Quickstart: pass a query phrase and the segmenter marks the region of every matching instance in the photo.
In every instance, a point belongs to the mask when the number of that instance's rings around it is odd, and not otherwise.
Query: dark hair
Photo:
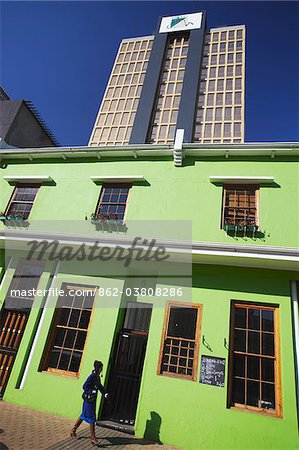
[[[100,361],[95,360],[94,363],[94,368],[95,372],[99,372],[98,371],[103,368],[103,363]]]

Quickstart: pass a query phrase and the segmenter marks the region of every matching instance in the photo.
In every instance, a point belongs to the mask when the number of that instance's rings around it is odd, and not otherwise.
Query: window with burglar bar
[[[6,216],[14,216],[21,215],[24,220],[28,218],[34,202],[37,193],[40,186],[28,186],[23,185],[21,186],[17,186],[15,189],[12,197],[6,211]]]
[[[257,196],[259,191],[257,186],[232,185],[232,186],[224,186],[223,211],[223,227],[230,225],[244,227],[258,227],[258,211]]]
[[[105,220],[123,220],[124,218],[129,192],[131,186],[123,184],[108,185],[108,184],[103,186],[101,193],[100,198],[96,212],[96,216],[100,219]]]
[[[278,308],[273,307],[239,304],[234,303],[232,307],[231,352],[230,377],[230,405],[264,412],[273,415],[281,415],[281,395],[279,369],[278,315]]]
[[[60,296],[57,303],[49,338],[48,342],[43,370],[68,373],[74,375],[78,374],[90,323],[96,288],[88,286],[76,286],[63,284],[62,288],[65,294]]]
[[[197,373],[199,343],[201,316],[201,305],[169,304],[166,313],[162,340],[160,354],[158,370],[159,374],[189,379],[196,381]]]

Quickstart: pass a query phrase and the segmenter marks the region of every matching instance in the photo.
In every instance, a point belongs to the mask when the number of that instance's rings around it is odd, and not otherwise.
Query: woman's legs
[[[96,436],[95,435],[95,423],[91,423],[93,424],[90,424],[90,435],[91,443],[94,445],[98,445],[99,441],[98,443]]]
[[[77,428],[81,425],[82,421],[83,420],[79,417],[74,424],[72,429],[70,431],[70,436],[72,437],[76,437],[76,432]]]

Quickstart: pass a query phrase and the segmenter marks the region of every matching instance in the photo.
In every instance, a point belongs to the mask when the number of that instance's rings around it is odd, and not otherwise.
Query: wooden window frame
[[[198,371],[199,352],[201,331],[202,315],[202,305],[198,304],[178,302],[173,302],[171,301],[166,303],[166,308],[163,327],[158,362],[157,375],[183,379],[193,381],[197,381]],[[167,372],[162,372],[161,368],[162,364],[163,356],[164,344],[167,337],[167,332],[169,321],[171,307],[192,308],[197,309],[197,315],[194,344],[194,357],[192,371],[193,369],[193,376],[186,375]]]
[[[124,222],[126,218],[130,195],[132,187],[132,183],[111,183],[107,182],[102,185],[98,201],[96,207],[95,211],[95,215],[99,214],[99,209],[105,192],[105,188],[128,188],[128,192],[127,199],[125,204],[125,208],[124,215],[123,219],[115,219]],[[117,205],[124,204],[122,203],[114,203]],[[115,204],[113,203],[109,203],[109,205],[111,204]]]
[[[244,302],[233,300],[231,304],[230,329],[229,361],[228,374],[228,399],[227,408],[232,409],[241,410],[278,418],[282,418],[282,398],[281,375],[280,339],[280,329],[279,310],[279,306],[275,305],[250,302]],[[275,409],[272,410],[239,403],[234,403],[232,398],[233,388],[233,375],[234,337],[235,312],[237,307],[242,308],[265,310],[273,311],[274,315],[274,381],[275,403]],[[263,354],[257,355],[249,353],[249,355],[263,357]],[[249,352],[239,352],[239,354],[247,355]]]
[[[40,366],[40,372],[51,374],[73,378],[79,378],[85,351],[88,339],[93,318],[94,311],[95,307],[95,302],[98,291],[98,286],[86,286],[68,283],[62,283],[66,288],[82,290],[88,290],[95,291],[95,297],[94,295],[93,305],[90,316],[88,326],[86,330],[76,328],[76,330],[86,331],[86,336],[84,345],[82,351],[82,355],[79,367],[77,372],[48,367],[51,352],[54,346],[54,341],[56,336],[57,324],[58,317],[56,315],[56,307],[55,309],[50,327],[50,331],[44,348],[44,352],[42,358]],[[74,327],[61,326],[61,328],[67,329],[74,329]],[[57,306],[59,296],[56,303]]]
[[[226,224],[225,223],[225,211],[226,205],[225,207],[226,199],[226,194],[228,190],[243,190],[241,189],[248,190],[255,190],[255,225],[257,229],[258,230],[260,226],[260,219],[259,221],[260,213],[260,186],[258,185],[244,184],[226,184],[228,185],[223,185],[222,208],[221,217],[221,228],[225,228]],[[239,208],[241,209],[246,209],[244,208]]]
[[[41,186],[41,184],[23,183],[19,184],[19,182],[14,188],[13,192],[5,210],[5,215],[9,215],[8,212],[10,208],[13,203],[17,203],[32,204],[30,211],[26,220],[28,220],[33,208]],[[16,196],[17,192],[19,188],[37,188],[37,192],[36,192],[34,200],[32,202],[26,201],[22,201],[14,200]]]

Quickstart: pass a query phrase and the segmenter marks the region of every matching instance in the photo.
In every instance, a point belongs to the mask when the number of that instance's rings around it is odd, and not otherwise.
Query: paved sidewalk
[[[90,443],[88,425],[83,423],[77,433],[77,439],[68,437],[73,421],[53,414],[33,410],[22,406],[14,405],[1,401],[0,404],[0,450],[85,450],[95,448]],[[148,450],[158,449],[163,450],[176,450],[175,447],[155,444],[143,439],[139,439],[124,433],[104,428],[96,427],[96,434],[100,444],[97,448],[135,450],[139,449]]]

